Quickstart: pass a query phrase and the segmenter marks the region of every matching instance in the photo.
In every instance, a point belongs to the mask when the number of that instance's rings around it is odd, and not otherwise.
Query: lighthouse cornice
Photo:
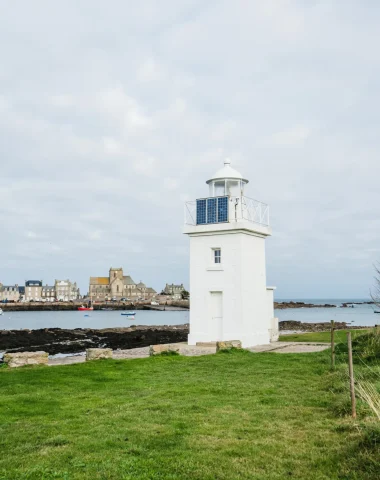
[[[231,222],[220,224],[196,225],[185,225],[182,233],[192,236],[218,235],[235,234],[239,234],[244,233],[244,234],[256,236],[264,238],[272,235],[272,229],[268,226],[261,225],[246,221],[240,221],[238,222]]]

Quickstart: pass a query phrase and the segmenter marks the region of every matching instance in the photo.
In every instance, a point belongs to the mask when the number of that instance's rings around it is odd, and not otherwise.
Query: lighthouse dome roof
[[[230,159],[226,159],[224,162],[224,167],[218,170],[211,179],[207,180],[206,184],[208,184],[213,181],[218,180],[230,179],[237,180],[241,180],[246,183],[248,183],[248,180],[243,178],[243,177],[240,172],[239,172],[231,167],[231,163]]]

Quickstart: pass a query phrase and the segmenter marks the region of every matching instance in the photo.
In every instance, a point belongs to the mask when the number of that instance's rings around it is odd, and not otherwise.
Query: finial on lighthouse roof
[[[231,167],[231,162],[230,158],[226,158],[224,161],[224,167],[217,171],[213,177],[206,182],[208,184],[213,181],[216,180],[223,180],[227,179],[236,180],[241,180],[245,183],[248,183],[248,180],[243,178],[243,177],[240,172],[239,172]]]

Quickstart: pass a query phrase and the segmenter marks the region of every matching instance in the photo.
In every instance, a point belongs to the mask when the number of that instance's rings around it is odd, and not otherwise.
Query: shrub
[[[354,339],[352,345],[353,353],[358,355],[364,360],[369,361],[380,360],[380,329],[376,328],[367,333],[359,336]]]

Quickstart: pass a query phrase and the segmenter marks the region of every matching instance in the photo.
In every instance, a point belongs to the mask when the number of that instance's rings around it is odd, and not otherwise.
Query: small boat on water
[[[132,311],[125,311],[121,312],[121,315],[130,317],[134,317],[136,314],[136,312]]]
[[[380,314],[380,311],[374,311],[375,314]]]
[[[83,306],[78,307],[78,311],[92,311],[93,309],[92,305],[91,307],[87,307],[82,305]]]

